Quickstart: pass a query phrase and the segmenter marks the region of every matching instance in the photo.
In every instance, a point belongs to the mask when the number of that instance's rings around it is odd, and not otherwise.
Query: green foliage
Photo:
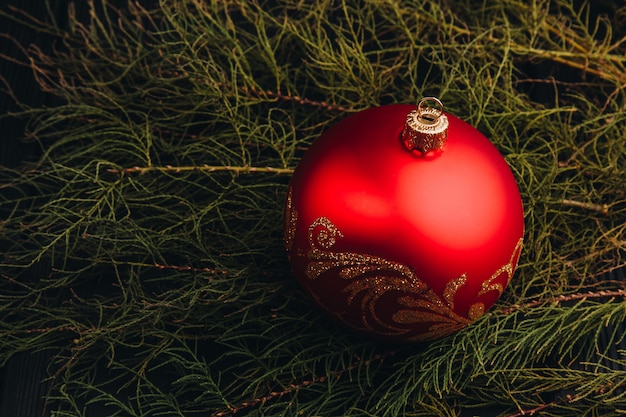
[[[54,385],[47,405],[55,416],[89,416],[91,407],[104,406],[111,416],[297,416],[435,416],[482,415],[481,407],[497,407],[503,417],[539,412],[543,415],[616,415],[626,412],[624,352],[609,352],[624,338],[619,330],[626,317],[624,282],[602,280],[602,274],[626,265],[626,8],[596,17],[590,5],[575,6],[570,0],[483,2],[394,1],[238,1],[162,0],[151,9],[131,1],[123,10],[92,0],[87,20],[69,9],[69,27],[12,14],[24,24],[58,37],[56,53],[46,55],[34,44],[27,49],[32,69],[42,89],[59,97],[61,104],[48,108],[23,107],[19,116],[29,118],[28,139],[40,145],[41,158],[12,169],[0,166],[0,245],[0,363],[20,352],[53,348],[55,356],[49,372]],[[395,102],[414,103],[425,95],[438,95],[449,111],[476,125],[499,147],[517,177],[526,208],[526,243],[516,276],[495,309],[457,335],[423,346],[391,346],[360,339],[322,318],[292,279],[282,243],[282,207],[289,176],[310,143],[329,125],[353,111]]]

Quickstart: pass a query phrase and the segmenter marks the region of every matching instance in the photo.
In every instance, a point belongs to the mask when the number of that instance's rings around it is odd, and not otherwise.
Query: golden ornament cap
[[[419,102],[416,108],[407,115],[405,125],[401,135],[402,140],[407,148],[412,151],[416,150],[424,154],[433,151],[442,150],[447,141],[448,133],[448,119],[443,110],[443,104],[437,97],[424,97]],[[430,102],[434,102],[435,106],[433,107],[426,105]]]

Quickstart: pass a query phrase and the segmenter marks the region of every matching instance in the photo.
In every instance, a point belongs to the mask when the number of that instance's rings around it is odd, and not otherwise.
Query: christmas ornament
[[[421,100],[417,107],[400,104],[372,108],[352,115],[335,124],[316,140],[300,161],[290,182],[285,209],[285,243],[295,275],[320,308],[346,326],[366,335],[390,341],[428,341],[451,334],[480,317],[501,295],[513,275],[521,252],[524,226],[522,201],[516,182],[506,162],[492,143],[471,125],[444,111],[440,100],[430,97]]]

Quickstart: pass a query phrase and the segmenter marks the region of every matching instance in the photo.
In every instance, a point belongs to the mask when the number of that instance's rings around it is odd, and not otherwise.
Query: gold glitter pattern
[[[483,303],[474,303],[470,308],[469,312],[468,317],[471,321],[475,321],[476,320],[484,315],[485,307]]]
[[[458,315],[431,290],[429,290],[418,297],[408,296],[399,297],[398,303],[408,308],[397,311],[393,316],[393,320],[398,323],[409,325],[413,325],[423,323],[430,323],[430,325],[425,333],[414,335],[408,338],[409,341],[423,341],[434,340],[453,333],[461,329],[471,323],[471,320]]]
[[[287,251],[291,251],[294,241],[296,233],[297,213],[293,206],[293,191],[291,185],[288,188],[286,201],[285,206],[284,223],[284,239]]]
[[[523,242],[523,238],[520,238],[515,247],[508,263],[497,269],[491,277],[482,283],[478,296],[481,296],[492,291],[497,291],[499,296],[503,293],[504,289],[511,279],[516,267],[515,263],[522,248]],[[503,274],[506,274],[506,280],[504,283],[496,282]]]
[[[321,247],[324,249],[330,249],[336,242],[337,238],[343,237],[343,234],[325,217],[320,217],[312,223],[309,229],[309,242],[313,248]]]
[[[426,283],[419,279],[415,271],[407,265],[375,256],[338,250],[336,245],[345,236],[327,217],[318,217],[308,228],[308,248],[298,248],[298,256],[305,256],[307,260],[305,275],[309,280],[316,280],[328,273],[332,274],[347,282],[342,291],[346,297],[347,306],[341,311],[337,311],[326,304],[324,294],[312,294],[319,304],[347,326],[356,330],[398,338],[408,341],[425,341],[434,340],[456,332],[484,315],[486,305],[482,302],[476,302],[470,306],[466,317],[455,313],[455,297],[468,280],[468,276],[464,273],[450,281],[445,287],[441,296],[434,292]],[[508,262],[496,270],[491,277],[482,283],[476,298],[495,290],[500,295],[512,277],[522,247],[523,239],[519,239]],[[292,248],[296,232],[297,211],[292,204],[292,196],[290,188],[286,205],[285,226],[285,239],[288,249]],[[360,320],[354,320],[354,309],[360,313]]]
[[[406,265],[379,257],[349,252],[338,252],[330,250],[343,235],[339,229],[326,217],[320,217],[311,224],[308,231],[310,250],[308,254],[309,262],[306,269],[306,276],[313,281],[331,270],[339,269],[338,276],[350,282],[344,289],[349,307],[359,300],[358,306],[361,313],[361,323],[350,323],[347,317],[347,311],[335,313],[338,318],[351,327],[363,331],[372,331],[390,336],[400,336],[410,341],[423,341],[436,339],[453,333],[472,321],[455,313],[451,304],[457,291],[466,281],[465,273],[446,286],[444,301],[425,283],[418,278],[414,270]],[[388,318],[381,317],[379,301],[384,297],[392,297],[400,308]],[[323,305],[323,300],[317,299]]]
[[[444,290],[443,295],[444,299],[450,307],[452,309],[454,309],[454,297],[461,286],[465,285],[467,280],[467,276],[464,272],[462,275],[454,279],[447,284]]]

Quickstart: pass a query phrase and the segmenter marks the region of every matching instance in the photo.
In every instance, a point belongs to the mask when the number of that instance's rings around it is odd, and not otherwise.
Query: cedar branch
[[[293,174],[294,169],[290,168],[261,167],[243,166],[233,166],[229,165],[221,166],[212,166],[208,165],[196,166],[177,166],[168,165],[164,166],[155,166],[141,167],[137,166],[133,167],[118,169],[107,169],[107,172],[117,174],[145,174],[149,172],[174,173],[189,172],[230,172],[239,174],[248,173],[266,173],[283,175],[287,174],[288,175]]]

